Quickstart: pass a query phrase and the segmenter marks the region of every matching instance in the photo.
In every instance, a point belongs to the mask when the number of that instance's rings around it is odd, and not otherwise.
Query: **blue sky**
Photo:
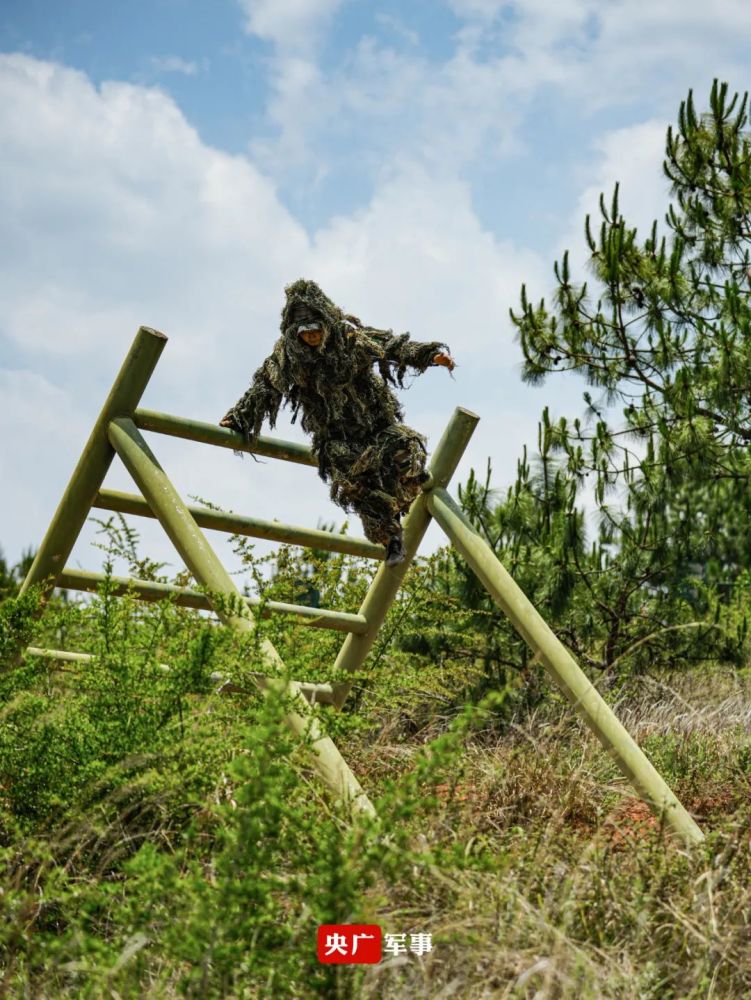
[[[238,30],[242,23],[241,6],[235,0],[198,3],[181,0],[141,0],[126,4],[74,0],[64,5],[13,1],[0,29],[0,44],[5,51],[15,50],[80,69],[97,85],[112,79],[165,88],[207,144],[239,155],[273,142],[278,135],[278,121],[268,111],[274,99],[277,45],[273,39]],[[319,144],[327,149],[326,177],[320,176],[319,163],[274,163],[280,196],[310,230],[324,224],[333,212],[351,211],[368,198],[379,161],[385,166],[419,120],[407,101],[403,109],[380,116],[375,108],[365,121],[354,116],[326,124]],[[529,105],[529,131],[534,130],[538,114],[545,134],[502,157],[466,158],[460,173],[470,179],[478,211],[495,224],[518,225],[532,213],[541,222],[556,223],[561,187],[571,196],[574,177],[558,173],[556,151],[562,141],[571,144],[595,127],[556,102],[553,91],[533,97]],[[428,75],[451,59],[456,50],[456,36],[467,22],[447,4],[417,0],[411,4],[350,2],[342,3],[315,47],[317,58],[333,74],[346,81],[359,51],[392,53],[395,66],[422,65]],[[504,28],[515,21],[514,7],[509,4],[495,23],[486,25],[476,47],[479,63],[489,63],[501,53],[513,54],[513,46],[504,37]],[[549,235],[542,223],[528,235],[544,249]],[[539,195],[532,203],[520,196],[535,182]],[[387,81],[390,75],[385,62],[380,71]],[[360,132],[367,121],[368,142]],[[501,185],[509,196],[498,198]],[[371,85],[379,86],[377,71]]]
[[[499,487],[511,482],[523,444],[534,444],[540,411],[578,414],[582,387],[575,379],[553,379],[540,389],[521,384],[519,351],[507,316],[524,281],[537,296],[553,290],[552,263],[567,246],[581,262],[583,216],[620,179],[625,213],[642,227],[664,214],[669,196],[660,169],[665,130],[691,86],[701,106],[716,75],[740,91],[749,86],[751,8],[745,0],[558,0],[417,0],[377,3],[349,0],[135,0],[127,4],[89,0],[7,0],[0,8],[0,394],[3,549],[11,560],[40,539],[115,371],[139,323],[162,328],[171,339],[144,403],[201,419],[216,420],[241,393],[276,336],[283,285],[300,276],[315,278],[337,301],[369,322],[448,342],[460,365],[453,381],[442,371],[428,371],[404,397],[408,420],[436,440],[454,405],[467,405],[483,417],[459,477],[491,456]],[[325,487],[304,470],[251,466],[232,456],[158,441],[153,446],[181,489],[238,510],[309,524],[343,517],[327,502]],[[89,531],[75,552],[81,566],[97,565]],[[143,530],[152,552],[176,563],[165,541]],[[110,484],[128,488],[127,479],[116,470]],[[280,433],[299,439],[298,429],[281,424]]]

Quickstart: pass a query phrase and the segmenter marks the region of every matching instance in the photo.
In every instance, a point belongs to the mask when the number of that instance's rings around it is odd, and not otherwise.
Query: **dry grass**
[[[619,714],[708,834],[705,847],[688,851],[674,841],[632,793],[594,739],[561,703],[543,709],[494,742],[481,735],[467,748],[462,773],[437,786],[440,807],[425,837],[428,847],[442,846],[478,859],[478,864],[442,869],[430,864],[419,887],[381,886],[389,902],[380,920],[386,931],[431,931],[435,950],[422,958],[401,957],[369,970],[361,994],[367,998],[562,998],[741,998],[751,995],[751,817],[749,774],[751,767],[751,687],[748,680],[726,670],[675,679],[645,679],[617,705]],[[420,745],[410,747],[382,745],[362,756],[372,783],[400,771]]]
[[[273,921],[292,929],[287,949],[301,960],[270,994],[247,972],[225,959],[227,976],[211,993],[184,986],[192,966],[170,932],[175,918],[170,897],[146,875],[124,878],[117,853],[129,854],[134,821],[130,812],[105,828],[80,826],[55,846],[55,865],[44,865],[45,878],[67,864],[83,881],[67,887],[65,920],[55,925],[55,882],[24,897],[38,909],[36,934],[49,954],[32,975],[18,959],[12,973],[27,992],[0,995],[51,996],[64,995],[166,998],[201,996],[410,1000],[414,998],[480,1000],[485,998],[663,1000],[751,997],[751,682],[746,675],[716,666],[704,672],[637,679],[627,689],[607,694],[619,715],[707,834],[706,845],[689,851],[675,841],[637,798],[599,745],[562,699],[552,694],[539,709],[499,728],[477,731],[427,786],[414,786],[418,813],[405,821],[415,859],[391,879],[382,874],[363,895],[369,916],[389,933],[432,933],[435,950],[419,958],[409,953],[366,970],[343,966],[332,984],[310,982],[314,933],[308,877],[315,881],[315,865],[299,865],[294,843],[269,854],[267,868],[253,869],[253,851],[238,854],[240,873],[250,868],[261,882],[272,868],[291,880],[274,897]],[[347,759],[373,799],[386,794],[389,784],[408,785],[427,744],[446,729],[446,718],[423,716],[422,728],[406,743],[398,711],[381,727],[353,729],[346,747]],[[214,907],[221,822],[230,824],[198,796],[193,806],[193,853],[205,861],[205,875],[190,885],[181,914],[206,912],[198,926],[202,942],[227,915]],[[192,741],[183,748],[203,768],[238,754],[235,703],[197,696],[191,703]],[[183,770],[142,800],[130,779],[115,791],[151,809],[135,826],[167,856],[180,848]],[[83,965],[84,950],[70,933],[80,916],[75,898],[85,890],[95,916],[85,928],[87,947],[101,949]],[[323,813],[330,808],[316,782],[301,789],[292,771],[289,787]],[[235,806],[237,787],[223,773],[210,798]],[[28,935],[32,921],[21,913],[18,933]],[[364,863],[355,851],[350,859],[355,876]],[[177,866],[174,887],[185,881],[185,870]],[[285,958],[278,950],[268,957],[272,966]],[[338,876],[342,859],[332,855],[332,870]],[[311,825],[303,839],[317,836],[322,828]],[[316,840],[312,854],[325,855],[326,847]],[[239,831],[238,851],[249,839]]]

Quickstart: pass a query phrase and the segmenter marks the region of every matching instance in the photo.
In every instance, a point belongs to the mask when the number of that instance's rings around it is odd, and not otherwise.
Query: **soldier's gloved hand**
[[[440,352],[435,355],[433,359],[433,364],[439,366],[444,366],[448,368],[451,373],[455,367],[455,363],[451,356],[443,352]]]

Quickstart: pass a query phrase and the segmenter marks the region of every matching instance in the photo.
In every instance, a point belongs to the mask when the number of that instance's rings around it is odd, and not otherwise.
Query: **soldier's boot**
[[[389,540],[386,546],[386,565],[390,567],[394,567],[403,561],[406,554],[403,543],[403,537],[401,532],[392,536]]]

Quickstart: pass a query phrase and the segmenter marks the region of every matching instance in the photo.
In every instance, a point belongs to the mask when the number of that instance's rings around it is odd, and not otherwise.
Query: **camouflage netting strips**
[[[420,343],[411,341],[408,334],[398,335],[363,325],[356,317],[343,313],[313,281],[299,280],[286,287],[286,303],[282,313],[281,332],[273,351],[255,373],[251,386],[221,422],[243,433],[251,442],[256,439],[266,418],[273,429],[282,402],[291,405],[293,423],[301,412],[301,427],[312,436],[312,449],[317,459],[320,477],[330,484],[330,497],[339,506],[360,516],[367,539],[386,545],[391,561],[398,561],[401,550],[400,516],[407,511],[425,479],[426,446],[422,435],[400,422],[404,414],[390,386],[402,386],[407,369],[422,373],[434,363],[453,368],[446,345],[438,342]]]

